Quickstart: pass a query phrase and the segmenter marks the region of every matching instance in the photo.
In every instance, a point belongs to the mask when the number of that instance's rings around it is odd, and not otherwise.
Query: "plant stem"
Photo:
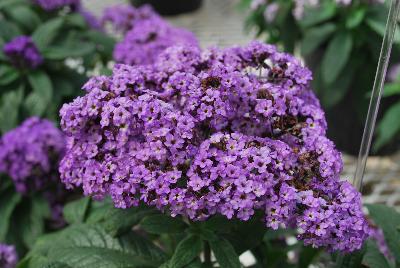
[[[204,243],[204,261],[206,265],[210,265],[212,264],[211,259],[211,249],[209,244],[206,240]]]

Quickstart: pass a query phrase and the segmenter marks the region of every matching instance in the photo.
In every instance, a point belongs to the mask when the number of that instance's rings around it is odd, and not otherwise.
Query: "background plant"
[[[62,103],[78,95],[79,89],[86,78],[87,72],[99,64],[104,64],[111,59],[113,40],[97,29],[91,28],[89,13],[80,8],[78,1],[74,1],[75,6],[63,5],[49,9],[32,0],[7,0],[0,3],[0,22],[2,26],[0,30],[0,118],[0,128],[3,133],[14,127],[25,118],[32,115],[43,116],[55,120],[58,116],[58,110]],[[36,49],[38,55],[41,59],[34,66],[16,64],[6,52],[7,44],[21,36],[29,40],[29,48],[18,48],[14,41],[14,48],[24,51]]]
[[[330,135],[338,146],[348,152],[356,154],[360,143],[368,102],[366,95],[372,88],[373,80],[379,55],[381,41],[384,31],[388,9],[388,5],[382,1],[336,1],[332,0],[314,1],[283,1],[243,0],[244,4],[252,9],[247,22],[247,26],[255,28],[259,36],[264,36],[268,42],[277,43],[289,52],[298,51],[312,70],[314,74],[313,88],[319,97],[327,113]],[[397,32],[392,57],[394,61],[399,53],[400,36]],[[394,102],[389,98],[383,102],[383,110],[388,110],[387,106]],[[350,115],[349,119],[343,120],[346,114]]]

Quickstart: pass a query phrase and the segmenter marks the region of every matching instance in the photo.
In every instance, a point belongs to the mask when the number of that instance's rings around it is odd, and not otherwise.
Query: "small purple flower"
[[[15,268],[18,260],[17,254],[14,246],[3,244],[0,243],[0,267],[3,268]]]
[[[39,66],[44,61],[41,55],[33,41],[30,36],[18,36],[9,42],[4,45],[3,50],[4,54],[11,60],[12,64],[19,68],[31,68],[33,69]]]

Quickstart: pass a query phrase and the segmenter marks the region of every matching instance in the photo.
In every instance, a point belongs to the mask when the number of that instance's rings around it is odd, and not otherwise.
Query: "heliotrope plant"
[[[138,66],[116,65],[111,76],[95,76],[84,85],[86,94],[61,108],[61,126],[67,137],[66,153],[60,165],[61,180],[69,188],[81,188],[89,197],[69,203],[63,211],[69,226],[58,232],[40,237],[31,250],[21,262],[20,267],[46,267],[50,265],[89,268],[104,265],[108,267],[215,267],[238,268],[245,264],[240,262],[238,256],[245,252],[254,257],[252,267],[306,267],[311,263],[327,263],[334,261],[337,267],[358,267],[378,262],[385,267],[400,260],[396,247],[398,239],[396,228],[400,222],[399,214],[386,207],[368,206],[374,222],[383,228],[383,233],[362,213],[360,195],[349,183],[338,180],[342,165],[340,154],[325,136],[326,124],[323,111],[310,88],[311,72],[289,54],[278,52],[274,46],[254,42],[247,46],[223,49],[213,48],[201,52],[197,47],[183,46],[171,47],[162,53],[155,64]],[[329,255],[312,246],[342,253]],[[391,240],[386,246],[382,235]],[[295,236],[302,242],[292,242]]]
[[[78,1],[45,1],[24,0],[20,1],[3,1],[0,5],[0,23],[2,27],[0,34],[0,133],[17,126],[25,117],[34,115],[57,119],[58,110],[63,102],[70,100],[79,94],[78,89],[87,78],[86,72],[111,59],[113,41],[102,32],[92,28],[96,23],[88,12],[84,10]]]
[[[65,224],[62,214],[63,204],[67,201],[68,193],[59,181],[58,164],[64,153],[65,147],[65,141],[63,133],[48,120],[33,117],[26,120],[18,127],[4,134],[0,139],[0,174],[9,176],[10,180],[3,176],[0,182],[0,193],[8,201],[4,201],[1,221],[0,236],[0,241],[18,242],[18,248],[21,253],[33,243],[36,237],[47,229],[59,228]],[[16,232],[12,230],[19,229],[22,225],[32,225],[23,232]]]
[[[298,51],[312,70],[315,76],[313,87],[327,113],[327,119],[330,126],[329,134],[340,149],[352,154],[357,155],[368,105],[367,93],[371,91],[387,16],[388,12],[388,5],[384,0],[369,1],[365,0],[350,1],[322,0],[318,1],[304,0],[292,0],[288,1],[274,0],[242,0],[250,9],[247,25],[255,28],[259,36],[265,36],[268,43],[276,43],[289,52]],[[384,100],[382,111],[388,110],[387,105],[391,104],[391,100]],[[395,45],[393,50],[394,60],[399,53],[399,47]],[[347,114],[353,114],[354,120],[341,120]],[[395,43],[399,43],[399,37],[396,33]]]
[[[198,46],[197,40],[193,33],[187,30],[173,26],[163,19],[149,6],[143,6],[138,8],[128,5],[121,5],[107,8],[102,19],[103,24],[111,23],[118,32],[119,31],[123,33],[123,40],[117,43],[114,50],[113,55],[114,60],[118,63],[122,63],[130,65],[141,65],[154,63],[160,53],[170,46],[179,45],[187,45]]]
[[[330,247],[335,250],[352,251],[360,248],[368,233],[368,227],[361,212],[360,195],[347,183],[338,181],[342,166],[339,153],[325,136],[326,125],[323,112],[308,86],[312,74],[291,56],[276,51],[275,47],[253,42],[249,47],[207,51],[202,55],[198,49],[191,47],[173,47],[162,55],[153,68],[138,68],[122,65],[115,66],[112,77],[94,77],[84,87],[89,93],[61,109],[61,126],[71,140],[67,153],[60,166],[62,180],[69,187],[82,186],[86,194],[101,198],[109,193],[117,207],[124,208],[138,205],[140,200],[161,210],[168,209],[172,216],[182,215],[194,220],[204,220],[215,214],[247,220],[258,210],[264,211],[266,226],[277,229],[280,224],[287,226],[294,225],[305,231],[301,235],[307,244]],[[247,72],[249,67],[261,68],[266,71],[262,78]]]

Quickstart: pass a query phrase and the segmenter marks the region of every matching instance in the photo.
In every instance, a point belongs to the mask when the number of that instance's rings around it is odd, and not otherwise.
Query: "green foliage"
[[[202,242],[200,238],[198,236],[194,235],[190,235],[185,238],[178,244],[174,253],[170,261],[169,260],[169,265],[170,267],[179,268],[184,267],[187,265],[199,255],[202,249]]]
[[[343,31],[335,34],[332,40],[329,44],[326,52],[322,61],[322,78],[325,84],[329,85],[335,81],[347,63],[350,57],[351,49],[352,51],[353,41],[350,32]]]
[[[27,77],[31,88],[32,88],[32,92],[26,97],[24,104],[27,111],[32,115],[41,116],[44,112],[51,101],[53,93],[53,88],[51,80],[49,76],[45,72],[38,70],[29,73]]]
[[[399,229],[400,223],[400,214],[395,209],[382,205],[368,205],[367,207],[369,211],[370,215],[374,222],[376,224],[382,229],[386,240],[387,244],[396,260],[397,265],[400,265],[400,233]]]
[[[385,257],[379,250],[376,244],[376,243],[371,240],[368,240],[366,244],[366,250],[362,260],[362,264],[365,266],[373,268],[390,268],[391,266],[388,261]]]
[[[11,216],[17,205],[20,201],[21,200],[21,196],[15,192],[12,186],[13,185],[8,184],[8,186],[1,190],[0,193],[0,213],[1,217],[0,224],[0,241],[5,241],[7,232],[9,230],[10,220]]]
[[[91,29],[81,14],[66,10],[48,12],[41,9],[31,1],[21,0],[3,0],[0,7],[0,47],[17,36],[22,35],[30,36],[44,58],[44,63],[35,70],[25,69],[16,69],[2,51],[0,55],[0,111],[8,110],[7,115],[0,113],[0,129],[2,133],[16,126],[27,117],[35,115],[57,120],[59,110],[62,104],[69,101],[80,94],[83,83],[87,78],[86,73],[97,66],[105,65],[112,57],[112,52],[115,41],[102,32]],[[76,68],[66,64],[67,60],[80,62]]]
[[[336,29],[336,25],[333,23],[327,23],[320,26],[312,27],[314,28],[309,29],[305,35],[303,40],[301,42],[301,48],[303,55],[308,55],[313,52],[320,46],[334,33]]]
[[[400,125],[399,121],[400,111],[400,102],[397,102],[397,103],[390,107],[390,109],[386,111],[383,118],[382,119],[379,123],[377,130],[377,140],[375,141],[374,148],[376,150],[388,143],[400,132]]]
[[[31,253],[22,263],[19,267],[33,268],[51,264],[57,262],[57,263],[77,268],[81,268],[102,267],[106,268],[135,267],[158,267],[158,263],[144,256],[139,254],[127,244],[123,244],[116,238],[114,238],[99,226],[78,225],[78,224],[67,228],[59,232],[48,237],[44,237],[36,243]],[[41,259],[38,266],[33,264],[39,259]]]
[[[70,224],[77,223],[81,223],[85,222],[87,213],[90,205],[91,199],[87,197],[86,197],[73,201],[65,205],[63,211],[63,215],[66,222]]]
[[[151,215],[153,216],[149,216],[145,217],[141,223],[141,227],[146,231],[153,234],[162,234],[166,233],[168,234],[175,233],[179,233],[185,230],[186,226],[186,224],[178,218],[174,218],[164,215]]]
[[[239,261],[239,257],[236,253],[233,247],[229,242],[229,241],[225,239],[222,237],[217,237],[217,238],[210,241],[209,240],[210,246],[211,248],[214,253],[217,260],[221,268],[239,268],[242,266],[241,265]]]

